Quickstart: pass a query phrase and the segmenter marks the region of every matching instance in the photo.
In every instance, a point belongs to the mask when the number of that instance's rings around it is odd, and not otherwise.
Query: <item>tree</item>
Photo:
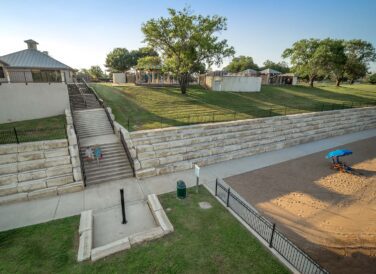
[[[138,59],[137,68],[142,69],[159,68],[161,67],[161,60],[159,56],[146,56]]]
[[[130,55],[129,51],[125,48],[116,48],[108,54],[106,58],[105,65],[110,71],[115,72],[123,72],[131,68],[132,64],[133,64],[131,55]]]
[[[321,62],[322,68],[323,73],[327,75],[333,75],[336,82],[336,86],[340,86],[340,84],[343,79],[345,73],[345,69],[347,61],[347,57],[345,53],[345,45],[343,40],[334,39],[326,38],[328,39],[321,40],[316,55],[320,58]]]
[[[283,61],[281,62],[276,63],[270,60],[266,60],[263,64],[262,70],[269,68],[272,69],[279,71],[282,73],[287,73],[291,70],[290,69],[287,63]]]
[[[105,75],[100,67],[101,66],[91,66],[89,70],[88,71],[88,72],[90,76],[93,80],[99,80],[103,78],[104,78]]]
[[[124,72],[137,65],[138,59],[148,56],[158,56],[158,53],[153,49],[149,47],[142,47],[137,50],[133,50],[129,52],[126,48],[116,48],[108,54],[106,58],[106,62],[105,66],[112,72]]]
[[[187,7],[180,11],[173,9],[168,9],[169,15],[167,18],[161,17],[157,19],[151,19],[142,25],[142,31],[149,46],[155,49],[162,54],[164,69],[175,74],[179,81],[181,92],[185,95],[190,76],[198,70],[203,63],[208,66],[221,64],[224,57],[228,57],[234,55],[234,48],[227,45],[227,40],[221,40],[214,34],[226,29],[227,19],[220,16],[210,16],[194,15]]]
[[[311,38],[312,39],[303,39],[298,41],[294,43],[292,47],[285,50],[282,55],[283,58],[289,58],[292,65],[292,71],[296,73],[302,77],[308,77],[309,81],[311,87],[313,87],[313,82],[318,76],[322,74],[322,59],[320,55],[317,51],[320,45],[320,40]]]
[[[345,74],[352,84],[355,80],[366,76],[368,69],[368,63],[376,60],[376,54],[375,49],[372,44],[366,41],[356,39],[345,42],[345,52],[347,57],[347,61],[345,69]]]
[[[372,74],[368,77],[368,79],[369,83],[374,84],[376,84],[376,73]]]
[[[241,56],[237,57],[234,57],[228,66],[225,67],[225,70],[232,73],[235,73],[246,70],[247,69],[258,69],[258,65],[254,63],[253,58],[249,56]]]

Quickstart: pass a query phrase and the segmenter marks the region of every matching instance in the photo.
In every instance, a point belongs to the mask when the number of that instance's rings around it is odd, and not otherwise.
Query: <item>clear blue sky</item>
[[[281,53],[295,41],[304,38],[324,38],[329,37],[346,39],[359,38],[372,42],[376,48],[376,0],[274,0],[262,1],[240,0],[236,1],[222,0],[202,1],[132,0],[128,1],[60,0],[30,0],[18,1],[0,0],[2,26],[0,30],[0,55],[24,49],[23,40],[31,38],[39,42],[39,49],[49,51],[52,56],[73,67],[80,68],[104,64],[106,54],[116,47],[124,47],[134,50],[142,45],[143,36],[140,29],[142,23],[153,17],[167,16],[167,7],[180,8],[189,5],[194,12],[206,15],[218,14],[228,18],[228,30],[220,35],[228,40],[229,44],[235,47],[236,55],[250,55],[260,65],[267,59],[282,61]],[[372,63],[372,70],[376,70],[376,66]]]

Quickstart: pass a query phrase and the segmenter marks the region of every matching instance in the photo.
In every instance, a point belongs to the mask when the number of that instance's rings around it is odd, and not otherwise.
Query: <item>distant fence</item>
[[[226,187],[224,181],[220,179],[216,179],[215,194],[218,197],[244,221],[263,239],[268,243],[269,247],[274,249],[284,258],[300,272],[304,274],[325,274],[330,273],[322,267],[309,256],[295,245],[277,229],[275,224],[272,223],[259,214],[243,201],[236,193],[232,192],[230,187]]]
[[[135,117],[131,116],[127,117],[127,131],[138,130],[144,123],[157,124],[159,128],[174,126],[181,126],[194,124],[207,123],[222,122],[236,120],[277,116],[283,116],[292,114],[296,114],[312,112],[317,112],[355,108],[359,108],[372,106],[376,106],[376,101],[371,102],[350,102],[338,104],[331,104],[327,103],[325,104],[305,105],[285,106],[265,108],[260,108],[240,109],[237,111],[212,111],[189,114],[190,115],[178,115],[170,117],[152,117],[148,116],[142,117],[143,116]]]
[[[16,128],[16,127],[4,129],[0,129],[0,144],[20,143],[37,141],[46,140],[60,139],[67,138],[66,128],[65,127],[45,128],[35,128],[31,129],[21,128]]]

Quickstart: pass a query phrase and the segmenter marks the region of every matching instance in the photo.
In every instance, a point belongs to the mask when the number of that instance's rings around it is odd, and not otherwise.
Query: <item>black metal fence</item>
[[[128,131],[137,130],[145,124],[155,124],[160,128],[172,126],[180,126],[204,123],[209,123],[230,121],[254,118],[260,118],[276,116],[283,116],[292,114],[296,114],[312,112],[319,112],[355,108],[359,108],[372,106],[376,106],[376,101],[364,102],[360,102],[350,101],[352,102],[338,103],[334,104],[328,103],[309,105],[303,105],[285,106],[257,108],[239,109],[236,111],[213,111],[194,113],[187,115],[178,115],[169,117],[155,116],[153,117],[149,116],[127,117],[127,127]]]
[[[47,128],[18,128],[14,127],[12,128],[0,129],[0,144],[20,143],[27,142],[39,141],[44,140],[63,139],[67,138],[66,128],[64,125],[63,127]]]
[[[330,273],[322,267],[309,256],[294,244],[276,228],[276,225],[272,223],[259,214],[246,203],[242,199],[238,194],[232,191],[230,187],[225,186],[224,180],[216,179],[215,194],[218,197],[230,208],[258,234],[263,239],[268,243],[269,247],[274,249],[284,258],[300,272],[304,274],[325,274]]]

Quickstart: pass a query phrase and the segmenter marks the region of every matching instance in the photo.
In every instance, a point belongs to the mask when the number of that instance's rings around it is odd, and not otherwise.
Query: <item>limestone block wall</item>
[[[369,129],[376,128],[376,107],[363,108],[329,111],[254,119],[179,127],[139,131],[129,133],[129,146],[135,153],[134,164],[137,178],[141,178],[190,169],[196,164],[203,166],[223,161],[244,157],[256,154],[279,149],[326,138]]]
[[[67,126],[67,131],[68,139],[64,139],[47,141],[32,142],[17,144],[0,145],[0,204],[19,201],[24,201],[47,196],[54,196],[82,190],[84,186],[82,176],[81,165],[78,152],[77,139],[72,126],[72,119],[70,110],[66,110]]]
[[[48,196],[54,196],[69,192],[75,192],[83,189],[83,184],[80,177],[75,174],[68,147],[68,141],[65,139],[57,140],[32,142],[17,144],[0,145],[0,204],[18,201],[23,201]]]

